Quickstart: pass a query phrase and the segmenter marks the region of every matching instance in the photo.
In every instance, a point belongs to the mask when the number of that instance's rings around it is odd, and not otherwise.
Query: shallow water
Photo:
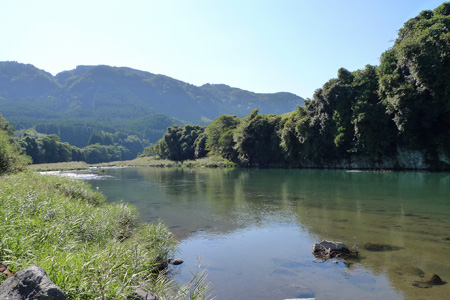
[[[149,168],[108,169],[98,177],[85,177],[112,201],[124,200],[136,205],[143,221],[163,220],[181,243],[179,256],[186,262],[175,270],[181,282],[188,282],[200,263],[202,269],[206,269],[213,294],[218,299],[278,299],[315,297],[319,299],[449,299],[450,283],[425,289],[412,286],[413,281],[421,280],[420,274],[437,273],[445,282],[450,280],[450,174],[421,172],[348,172],[337,170],[237,170],[203,169],[190,170]],[[349,264],[337,260],[317,261],[311,253],[312,244],[323,239],[336,240],[358,248],[360,259]],[[367,242],[391,245],[391,251],[372,252],[363,248]]]

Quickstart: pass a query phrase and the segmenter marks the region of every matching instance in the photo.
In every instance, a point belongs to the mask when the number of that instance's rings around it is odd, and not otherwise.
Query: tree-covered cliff
[[[316,91],[312,99],[307,99],[304,106],[300,106],[293,112],[281,115],[260,115],[256,109],[246,117],[222,116],[216,119],[205,129],[206,151],[220,155],[243,166],[324,167],[450,169],[450,3],[446,2],[433,11],[424,11],[403,25],[393,47],[382,54],[379,66],[368,65],[363,69],[351,72],[343,68],[338,70],[337,78],[331,79]],[[169,157],[160,148],[156,148],[158,155]],[[157,145],[164,145],[163,141],[169,137],[167,132]]]

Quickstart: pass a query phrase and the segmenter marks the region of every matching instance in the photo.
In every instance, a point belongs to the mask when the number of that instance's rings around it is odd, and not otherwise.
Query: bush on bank
[[[125,299],[136,286],[146,288],[161,294],[167,294],[167,277],[157,275],[158,266],[162,261],[166,261],[175,250],[175,242],[167,228],[162,223],[150,224],[137,223],[137,214],[134,207],[124,203],[112,204],[105,204],[105,196],[91,189],[88,184],[74,179],[43,175],[33,172],[24,172],[0,178],[0,261],[15,272],[33,265],[37,265],[45,269],[53,282],[61,288],[69,299]],[[2,274],[0,282],[6,279]]]

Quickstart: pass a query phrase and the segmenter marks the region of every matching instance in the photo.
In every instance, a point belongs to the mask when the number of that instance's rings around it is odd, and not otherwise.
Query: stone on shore
[[[35,266],[17,272],[14,276],[7,279],[0,285],[0,299],[9,300],[32,300],[36,299],[57,300],[65,300],[66,298],[62,290],[53,283],[42,268]]]
[[[155,294],[150,291],[147,290],[142,288],[138,288],[133,291],[134,300],[160,300]]]

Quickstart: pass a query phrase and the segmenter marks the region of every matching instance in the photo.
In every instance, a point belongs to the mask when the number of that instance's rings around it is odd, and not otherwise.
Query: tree
[[[205,131],[205,127],[196,125],[186,125],[182,127],[177,125],[175,125],[168,128],[162,139],[161,139],[156,143],[154,148],[156,153],[162,158],[166,158],[171,160],[175,160],[179,161],[193,159],[196,157],[195,151],[196,145],[195,143],[197,138]]]
[[[282,159],[282,150],[280,146],[281,141],[277,133],[279,127],[280,117],[273,115],[258,115],[258,109],[254,109],[247,117],[242,120],[234,132],[233,137],[235,143],[234,148],[238,155],[237,159],[240,164],[246,166],[269,166],[275,163],[280,163]]]
[[[206,149],[213,153],[218,154],[232,161],[236,161],[237,153],[234,148],[235,143],[233,137],[233,133],[236,128],[239,125],[240,121],[239,117],[228,115],[225,115],[218,117],[209,125],[207,127],[205,131],[207,136],[206,143]]]
[[[353,151],[357,154],[367,155],[377,160],[384,156],[390,156],[395,152],[396,148],[397,131],[394,123],[391,117],[386,111],[386,106],[380,98],[378,94],[379,86],[379,79],[376,66],[367,65],[364,70],[358,70],[354,72],[354,76],[353,85],[355,89],[355,98],[352,104],[352,123],[354,127],[354,134]]]
[[[13,129],[0,113],[0,174],[2,174],[22,170],[27,164],[31,163],[31,159],[27,156],[22,154],[19,145],[16,141],[11,135],[13,134]]]
[[[19,142],[22,148],[29,157],[31,157],[33,163],[37,164],[42,162],[43,160],[43,153],[42,148],[39,144],[38,141],[27,133],[24,133],[21,138]]]

